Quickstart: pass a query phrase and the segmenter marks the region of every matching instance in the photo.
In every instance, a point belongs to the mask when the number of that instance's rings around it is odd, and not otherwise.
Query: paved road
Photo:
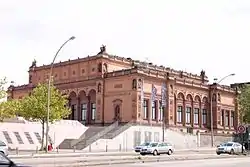
[[[248,158],[238,158],[222,159],[218,159],[208,160],[210,159],[204,160],[192,160],[182,161],[164,162],[153,163],[137,164],[123,165],[119,164],[119,167],[153,167],[151,166],[158,167],[165,167],[167,166],[172,167],[170,166],[179,167],[185,167],[189,166],[196,167],[249,167],[250,163],[250,157],[246,157]],[[102,167],[114,167],[118,165],[108,165],[106,166],[99,166]]]
[[[71,157],[62,157],[36,158],[28,158],[18,159],[14,159],[12,160],[16,163],[34,166],[34,167],[43,165],[43,167],[48,166],[53,166],[67,164],[72,164],[87,163],[83,161],[87,161],[98,162],[103,161],[101,162],[106,162],[112,160],[110,159],[115,160],[134,159],[134,160],[138,159],[138,155],[136,156],[112,156],[92,157],[81,156]],[[182,155],[172,155],[170,156],[166,155],[156,156],[158,157],[152,156],[143,156],[142,158],[146,160],[148,159],[157,158],[180,158],[187,157],[187,155],[186,154]],[[190,157],[206,157],[209,155],[205,154],[200,154],[196,153],[198,154],[192,154],[188,155]],[[212,156],[217,157],[217,155],[213,154],[209,156]]]

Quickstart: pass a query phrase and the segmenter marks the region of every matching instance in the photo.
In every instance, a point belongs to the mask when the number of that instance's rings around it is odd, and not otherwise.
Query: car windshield
[[[0,146],[6,146],[6,144],[4,142],[0,141]]]
[[[151,144],[148,142],[146,142],[140,145],[141,146],[149,146]]]
[[[148,146],[153,147],[155,147],[159,144],[157,143],[152,143]]]
[[[233,146],[233,143],[228,143],[225,145],[229,146]]]
[[[222,146],[222,147],[227,145],[227,143],[223,143],[218,146]]]

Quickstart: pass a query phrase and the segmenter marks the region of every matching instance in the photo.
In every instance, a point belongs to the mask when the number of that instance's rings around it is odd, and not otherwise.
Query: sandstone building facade
[[[109,124],[115,121],[124,122],[134,122],[142,124],[157,125],[161,125],[164,119],[167,127],[178,127],[184,130],[189,129],[197,129],[200,131],[210,131],[210,113],[211,109],[210,100],[212,96],[213,123],[215,132],[222,133],[230,133],[235,130],[239,122],[236,101],[236,94],[235,90],[229,87],[216,84],[208,85],[208,79],[203,71],[198,75],[175,70],[161,66],[154,65],[151,63],[136,61],[130,58],[126,58],[110,55],[106,52],[105,46],[102,46],[100,52],[96,55],[58,63],[54,64],[53,75],[53,82],[55,86],[68,95],[69,99],[69,104],[72,110],[69,119],[77,120],[87,125],[100,124]],[[38,83],[48,82],[49,65],[37,66],[35,61],[29,69],[29,81],[28,85],[16,86],[11,85],[8,90],[8,98],[18,99],[28,95]]]

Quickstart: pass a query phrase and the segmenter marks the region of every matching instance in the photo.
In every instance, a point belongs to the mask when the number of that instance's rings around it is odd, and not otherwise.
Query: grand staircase
[[[79,138],[80,139],[66,139],[60,144],[59,148],[62,149],[72,149],[74,148],[78,150],[81,150],[85,148],[99,139],[112,139],[122,133],[133,125],[132,120],[131,122],[125,123],[120,123],[116,122],[107,127],[94,126],[90,126]]]
[[[130,123],[124,123],[120,124],[116,127],[107,133],[102,136],[101,138],[104,139],[112,139],[119,135],[120,134],[125,131],[133,125],[133,124],[129,122]]]
[[[89,127],[83,135],[83,137],[78,139],[78,140],[72,142],[71,145],[73,147],[76,149],[81,150],[85,148],[99,139],[104,135],[116,128],[118,127],[118,122],[116,122],[107,127]]]

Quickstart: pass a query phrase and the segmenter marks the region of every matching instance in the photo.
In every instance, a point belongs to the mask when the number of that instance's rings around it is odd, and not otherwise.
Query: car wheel
[[[170,148],[167,153],[169,155],[171,155],[173,152]]]
[[[217,152],[217,155],[219,155],[221,154]]]
[[[153,154],[154,156],[158,155],[158,154],[157,150],[154,150]]]
[[[235,153],[233,149],[231,149],[230,152],[231,156],[232,155]]]
[[[140,155],[144,156],[146,154],[144,153],[140,153]]]

